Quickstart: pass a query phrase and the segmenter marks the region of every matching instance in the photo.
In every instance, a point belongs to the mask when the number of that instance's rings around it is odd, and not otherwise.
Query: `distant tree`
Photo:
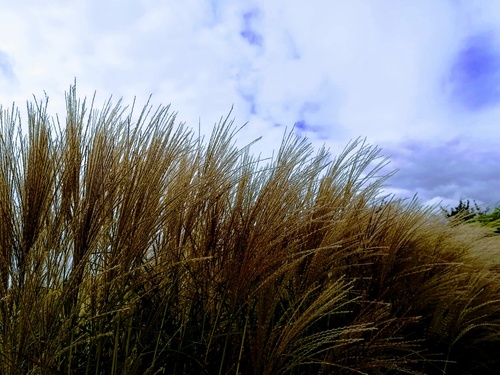
[[[472,206],[470,200],[466,200],[460,199],[459,203],[456,207],[452,207],[449,211],[441,206],[441,209],[448,219],[457,219],[460,221],[469,221],[481,215],[485,215],[487,213],[487,209],[483,211],[474,200]]]

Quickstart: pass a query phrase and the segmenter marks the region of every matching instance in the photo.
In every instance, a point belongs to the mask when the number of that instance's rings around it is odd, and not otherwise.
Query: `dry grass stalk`
[[[56,126],[46,113],[46,101],[28,105],[27,136],[22,133],[23,119],[15,108],[0,113],[0,373],[133,374],[141,373],[222,374],[392,373],[397,372],[439,374],[463,371],[487,373],[498,369],[500,287],[498,242],[474,226],[450,227],[421,207],[416,200],[383,199],[379,191],[390,176],[377,176],[387,160],[379,158],[380,150],[358,139],[333,160],[324,148],[315,153],[310,144],[288,132],[274,158],[263,161],[251,155],[249,146],[240,150],[234,145],[238,130],[228,118],[221,119],[208,140],[195,137],[189,129],[177,124],[166,106],[153,111],[147,104],[134,122],[121,105],[107,102],[100,111],[77,99],[75,86],[68,92],[66,123]]]

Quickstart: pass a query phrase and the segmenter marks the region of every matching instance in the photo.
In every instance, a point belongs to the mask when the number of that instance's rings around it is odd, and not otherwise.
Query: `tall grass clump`
[[[67,95],[66,118],[62,123],[47,116],[47,101],[28,104],[26,121],[15,107],[0,112],[0,374],[477,374],[497,374],[500,367],[500,262],[498,237],[486,237],[479,229],[466,224],[452,227],[414,200],[384,199],[380,192],[388,177],[380,174],[387,161],[379,157],[380,150],[357,139],[334,159],[324,148],[316,152],[306,140],[287,132],[273,158],[264,161],[251,154],[249,146],[236,148],[237,129],[228,118],[222,119],[206,140],[177,122],[168,107],[145,107],[137,114],[109,101],[99,110],[78,99],[74,85]]]

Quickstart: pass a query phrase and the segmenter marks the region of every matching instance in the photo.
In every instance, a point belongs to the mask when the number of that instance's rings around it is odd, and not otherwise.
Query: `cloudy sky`
[[[76,77],[78,91],[83,96],[91,96],[96,89],[99,104],[111,95],[129,105],[135,96],[143,104],[152,93],[154,104],[171,104],[179,119],[206,132],[234,106],[233,116],[238,124],[249,123],[239,139],[246,144],[258,136],[264,136],[254,150],[262,152],[277,148],[284,130],[293,126],[298,134],[305,135],[318,147],[325,144],[335,155],[351,140],[361,136],[381,148],[391,161],[390,168],[400,170],[390,181],[390,191],[402,196],[418,195],[423,203],[455,204],[459,198],[468,198],[492,206],[500,201],[500,2],[493,0],[399,0],[313,0],[307,1],[231,0],[96,0],[53,1],[17,0],[0,4],[0,103],[7,108],[15,101],[21,108],[34,95],[40,98],[47,92],[51,114],[64,110],[64,94]]]

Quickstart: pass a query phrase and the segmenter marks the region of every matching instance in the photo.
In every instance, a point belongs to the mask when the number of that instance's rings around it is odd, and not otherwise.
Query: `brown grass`
[[[500,275],[499,240],[470,225],[452,227],[413,200],[382,199],[380,191],[389,176],[378,176],[387,161],[379,158],[380,150],[356,139],[334,160],[324,148],[316,153],[307,141],[287,132],[273,160],[260,160],[250,153],[250,146],[238,150],[234,143],[239,131],[227,117],[219,122],[208,141],[195,136],[190,130],[176,122],[168,107],[144,108],[135,122],[133,113],[108,101],[100,111],[77,99],[74,85],[68,94],[66,123],[55,123],[46,114],[46,101],[29,104],[26,124],[16,109],[0,111],[0,374],[296,374],[495,373],[500,366]]]

